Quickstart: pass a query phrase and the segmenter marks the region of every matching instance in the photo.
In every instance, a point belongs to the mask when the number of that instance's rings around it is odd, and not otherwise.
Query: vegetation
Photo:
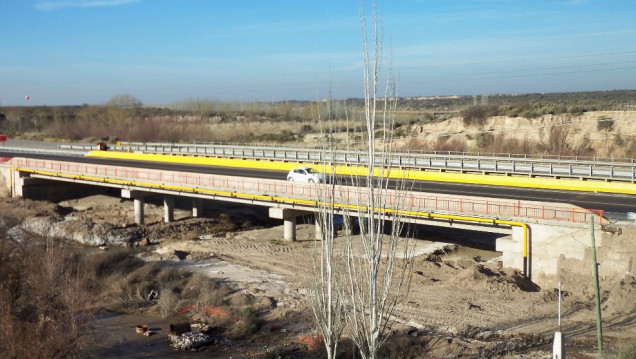
[[[92,142],[96,140],[115,142],[120,141],[197,142],[292,143],[301,142],[305,137],[330,131],[346,133],[361,133],[361,129],[347,123],[346,118],[356,118],[364,113],[364,99],[349,99],[342,101],[333,101],[328,111],[326,101],[240,102],[189,99],[163,106],[143,106],[139,100],[129,94],[118,94],[102,105],[14,107],[0,107],[0,132],[10,136],[39,140],[48,139]],[[589,111],[634,109],[635,90],[541,94],[511,95],[490,95],[477,104],[477,96],[458,96],[427,98],[395,98],[395,136],[408,136],[410,125],[439,122],[460,115],[466,124],[480,125],[490,116],[501,116],[533,118],[548,114],[579,114]],[[331,129],[317,118],[327,118],[327,110],[334,120],[329,126],[336,126]]]
[[[322,229],[313,259],[313,277],[310,284],[310,300],[320,340],[307,338],[308,347],[315,347],[321,343],[328,359],[338,357],[340,342],[345,334],[352,340],[360,357],[364,359],[377,358],[390,335],[394,309],[398,306],[406,293],[410,279],[409,264],[411,256],[409,241],[399,241],[404,227],[400,213],[405,207],[404,195],[407,185],[404,180],[398,180],[397,191],[389,190],[387,177],[373,174],[387,172],[387,165],[395,154],[392,144],[395,133],[396,89],[389,64],[389,76],[384,84],[380,79],[382,56],[382,38],[378,31],[376,5],[373,1],[373,19],[368,34],[364,10],[361,18],[364,73],[364,110],[362,116],[352,119],[361,121],[362,135],[366,140],[365,149],[369,157],[369,170],[365,179],[351,178],[353,185],[360,189],[341,207],[344,225],[344,244],[336,245],[334,217],[336,213],[336,201],[340,202],[346,197],[335,184],[332,176],[331,186],[323,187],[315,200],[320,204],[316,222]],[[334,150],[333,132],[329,132],[324,152]],[[324,121],[329,122],[335,118],[329,111]],[[376,138],[386,146],[376,148]],[[352,236],[354,228],[359,229],[359,236]],[[352,216],[359,219],[353,224]],[[328,100],[329,109],[332,102]]]
[[[146,262],[138,258],[127,248],[114,248],[80,255],[74,247],[54,238],[39,237],[23,230],[15,231],[25,218],[39,215],[40,211],[54,217],[57,209],[52,205],[27,201],[24,206],[13,206],[9,203],[0,206],[0,294],[0,351],[8,358],[84,358],[96,354],[92,348],[95,339],[91,330],[95,314],[102,312],[136,313],[142,310],[165,318],[186,317],[215,327],[215,335],[238,339],[242,339],[255,333],[262,325],[253,306],[259,305],[252,296],[234,293],[226,286],[202,274],[185,272],[154,262]]]

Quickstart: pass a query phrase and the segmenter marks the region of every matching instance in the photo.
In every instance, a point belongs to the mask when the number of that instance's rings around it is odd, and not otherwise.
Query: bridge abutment
[[[503,266],[523,271],[526,267],[526,275],[534,282],[543,287],[556,287],[565,272],[591,275],[593,266],[591,256],[591,236],[589,226],[568,226],[561,223],[529,223],[527,257],[524,258],[524,250],[523,227],[512,227],[512,236],[498,238],[496,242],[496,250],[503,253]],[[597,225],[595,231],[599,266],[601,274],[612,276],[636,272],[636,264],[631,257],[636,251],[636,245],[633,240],[636,236],[636,229],[630,234],[625,231],[620,235],[601,231]],[[628,228],[636,228],[630,225]]]

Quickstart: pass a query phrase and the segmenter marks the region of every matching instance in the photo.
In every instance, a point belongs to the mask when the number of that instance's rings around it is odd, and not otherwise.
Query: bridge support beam
[[[164,221],[165,223],[169,223],[174,221],[174,197],[170,195],[164,195]]]
[[[201,198],[193,198],[192,201],[192,216],[196,218],[197,217],[201,217],[203,214],[203,210],[202,212],[203,206],[203,202]]]
[[[139,225],[144,225],[144,205],[145,203],[144,198],[145,194],[144,192],[128,190],[129,189],[122,189],[121,193],[121,197],[126,198],[132,198],[134,201],[134,213],[135,223]]]

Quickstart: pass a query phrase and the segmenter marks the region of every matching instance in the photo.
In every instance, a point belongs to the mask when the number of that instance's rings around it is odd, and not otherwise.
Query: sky
[[[286,1],[270,0],[0,0],[0,106],[65,105],[101,104],[118,94],[130,94],[146,105],[161,105],[189,99],[247,101],[318,100],[330,96],[337,98],[362,97],[364,88],[361,13],[365,14],[368,35],[372,34],[372,2],[356,0]],[[390,67],[397,95],[404,97],[533,93],[636,89],[636,0],[377,0],[377,12],[382,42],[382,63],[381,84],[387,80]]]

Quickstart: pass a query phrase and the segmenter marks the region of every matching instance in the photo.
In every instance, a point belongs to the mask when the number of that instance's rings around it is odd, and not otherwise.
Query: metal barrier
[[[130,186],[152,188],[182,192],[209,193],[220,196],[257,198],[268,195],[268,200],[295,203],[305,203],[309,201],[330,200],[343,205],[354,204],[364,206],[368,204],[363,200],[370,195],[365,187],[336,186],[332,199],[330,191],[325,191],[326,186],[293,182],[183,172],[133,168],[24,158],[13,158],[8,162],[14,167],[25,170],[31,170],[41,175],[53,177],[71,176],[76,179],[93,182],[115,184],[123,187]],[[532,202],[505,200],[495,200],[461,196],[443,196],[420,192],[388,190],[382,190],[374,193],[385,197],[385,204],[389,207],[399,206],[403,209],[416,212],[446,212],[485,216],[489,218],[505,217],[550,220],[578,223],[588,223],[593,215],[599,216],[599,224],[603,215],[603,210],[587,210],[576,207],[543,205]]]
[[[632,159],[621,161],[612,161],[580,160],[576,157],[560,158],[535,158],[524,155],[486,156],[478,154],[445,152],[419,152],[415,153],[393,153],[385,164],[394,167],[482,173],[506,173],[518,175],[562,177],[573,177],[587,179],[622,181],[636,182],[636,168]],[[326,151],[322,149],[313,149],[267,146],[245,146],[218,144],[202,145],[146,143],[123,143],[119,146],[111,146],[112,150],[154,153],[225,157],[252,159],[313,162],[331,162],[337,164],[342,164],[366,166],[369,160],[366,152],[338,150],[334,151]],[[93,150],[95,146],[61,145],[61,148],[88,150]]]

